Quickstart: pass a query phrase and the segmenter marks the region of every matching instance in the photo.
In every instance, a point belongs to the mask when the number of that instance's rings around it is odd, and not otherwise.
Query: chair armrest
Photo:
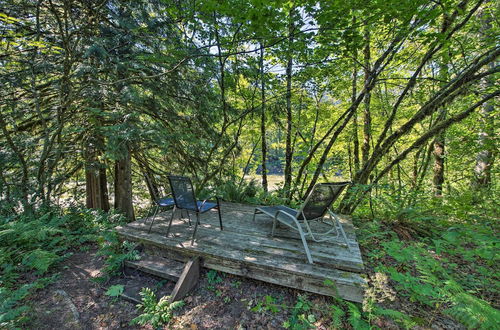
[[[278,210],[275,214],[274,219],[281,222],[286,225],[292,228],[294,228],[287,223],[279,220],[277,216],[281,213],[292,219],[293,223],[295,224],[297,228],[296,229],[300,231],[301,231],[301,226],[297,218],[294,216],[290,214],[285,212],[282,210]]]
[[[202,203],[200,207],[200,209],[203,208],[204,204],[208,201],[214,200],[214,198],[218,206],[220,206],[220,200],[221,200],[223,199],[217,196],[212,196],[202,201]]]
[[[298,220],[295,217],[290,214],[283,211],[283,210],[279,210],[275,213],[274,218],[278,219],[277,218],[280,213],[282,213],[287,216],[294,220]]]

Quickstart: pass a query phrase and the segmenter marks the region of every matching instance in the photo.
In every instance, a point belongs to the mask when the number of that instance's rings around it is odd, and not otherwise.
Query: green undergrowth
[[[106,230],[96,239],[99,245],[99,249],[96,255],[104,257],[104,266],[102,270],[102,276],[96,278],[95,280],[100,283],[106,282],[112,277],[119,274],[126,260],[138,260],[140,257],[139,253],[136,248],[138,246],[134,243],[120,240],[117,233],[113,230]]]
[[[339,298],[331,298],[329,303],[316,304],[310,300],[307,294],[302,294],[297,296],[295,303],[289,305],[283,302],[278,298],[270,295],[266,295],[256,302],[250,309],[252,312],[273,315],[280,313],[286,313],[286,320],[281,324],[284,329],[301,330],[321,328],[336,329],[345,329],[349,328],[358,329],[366,329],[375,328],[370,326],[368,313],[363,312],[361,304],[352,303]],[[382,310],[377,310],[378,314]],[[326,282],[325,285],[331,285]]]
[[[470,329],[500,329],[500,313],[498,304],[500,293],[500,275],[498,267],[500,256],[499,250],[497,202],[491,194],[478,195],[470,192],[439,200],[434,199],[415,201],[411,203],[393,198],[373,201],[379,206],[374,215],[370,209],[361,209],[360,218],[355,219],[359,243],[363,250],[365,263],[371,271],[367,293],[363,307],[365,312],[372,313],[371,317],[376,319],[379,315],[394,320],[401,326],[408,328],[415,326],[429,326],[440,319],[451,319]],[[381,306],[390,306],[398,313],[384,311]],[[373,219],[366,219],[370,214]]]
[[[230,202],[251,204],[268,205],[274,205],[285,204],[293,206],[299,206],[301,201],[289,200],[282,197],[282,191],[278,189],[274,191],[265,192],[260,185],[254,178],[250,180],[244,180],[240,182],[236,181],[227,181],[219,184],[211,188],[202,189],[198,194],[200,198],[207,198],[216,196],[226,201]]]
[[[132,325],[136,324],[143,325],[150,325],[155,329],[157,329],[164,325],[169,323],[173,316],[174,311],[184,306],[184,302],[180,301],[170,302],[170,296],[164,296],[158,299],[153,291],[149,288],[143,288],[140,293],[141,297],[141,303],[137,305],[138,309],[142,312],[139,316],[133,319],[130,323]]]
[[[364,302],[360,304],[334,298],[328,303],[316,306],[304,296],[299,296],[295,305],[287,306],[271,296],[265,296],[252,307],[252,311],[271,314],[287,313],[288,319],[282,326],[291,329],[313,329],[319,326],[334,329],[381,329],[397,326],[404,329],[427,328],[436,325],[449,328],[457,323],[469,329],[500,329],[499,299],[500,295],[500,273],[498,267],[500,257],[498,232],[499,228],[498,213],[499,206],[492,193],[467,192],[442,199],[431,199],[423,200],[409,195],[404,199],[396,194],[385,193],[378,198],[372,197],[372,205],[367,204],[359,208],[353,219],[358,228],[356,232],[367,271],[367,285]]]
[[[0,218],[0,328],[19,328],[29,320],[29,297],[37,290],[42,288],[57,279],[57,265],[71,254],[71,250],[78,247],[85,248],[89,244],[97,241],[102,231],[117,225],[123,219],[119,216],[86,209],[74,208],[63,210],[56,208],[49,208],[32,213]]]

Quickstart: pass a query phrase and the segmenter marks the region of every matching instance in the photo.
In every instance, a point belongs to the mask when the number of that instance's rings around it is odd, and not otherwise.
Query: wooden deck
[[[316,293],[333,296],[338,295],[345,299],[357,302],[362,302],[364,280],[359,273],[363,272],[363,263],[352,224],[346,217],[342,217],[343,226],[346,232],[351,250],[339,243],[331,242],[308,242],[315,264],[308,264],[299,236],[285,228],[278,228],[275,238],[269,237],[273,221],[265,215],[257,215],[255,223],[252,219],[254,206],[230,203],[225,203],[221,205],[224,230],[219,231],[217,211],[207,212],[201,216],[201,224],[198,228],[197,238],[193,246],[189,245],[192,231],[185,220],[177,219],[173,222],[171,232],[168,238],[165,236],[171,211],[159,213],[150,234],[148,234],[150,218],[141,219],[125,226],[117,227],[119,235],[124,239],[142,243],[148,254],[162,256],[181,261],[185,261],[194,256],[202,257],[204,267],[280,285]],[[325,280],[333,285],[326,285]]]

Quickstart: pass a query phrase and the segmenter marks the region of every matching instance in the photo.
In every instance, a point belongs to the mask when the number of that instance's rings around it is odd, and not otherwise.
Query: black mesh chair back
[[[304,216],[308,220],[316,219],[323,217],[326,213],[328,209],[335,201],[344,189],[350,182],[340,182],[336,183],[323,183],[317,184],[307,198],[302,207],[299,211],[297,217],[298,220],[304,220]]]
[[[194,211],[198,212],[197,202],[195,198],[194,190],[190,179],[186,177],[178,176],[168,176],[169,181],[171,186],[172,193],[176,206],[181,209],[185,209]]]

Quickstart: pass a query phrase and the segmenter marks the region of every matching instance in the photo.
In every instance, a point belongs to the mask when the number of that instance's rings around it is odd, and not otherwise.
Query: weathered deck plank
[[[253,207],[223,203],[222,208],[223,212],[224,232],[218,229],[216,214],[203,214],[195,245],[190,245],[191,228],[181,220],[174,220],[170,237],[166,238],[165,234],[170,212],[165,212],[155,222],[152,232],[148,235],[149,220],[140,220],[123,227],[118,227],[118,232],[124,239],[142,242],[148,251],[178,260],[185,261],[192,257],[199,256],[203,258],[205,267],[272,283],[327,295],[338,295],[351,301],[362,301],[364,279],[355,273],[364,270],[358,244],[356,243],[354,229],[350,224],[345,225],[351,250],[339,244],[323,242],[324,243],[311,242],[310,247],[315,263],[311,265],[307,263],[301,242],[295,238],[269,237],[271,220],[263,218],[252,222]],[[336,288],[331,288],[323,283],[328,279],[335,283]]]
[[[295,240],[274,239],[270,237],[259,237],[226,230],[217,232],[216,236],[212,230],[201,226],[198,230],[196,244],[199,245],[205,245],[218,246],[222,249],[235,250],[240,250],[244,252],[260,254],[267,253],[275,257],[296,259],[296,263],[303,263],[306,259],[301,241]],[[334,266],[336,268],[350,271],[359,272],[363,271],[363,264],[361,259],[357,257],[350,251],[346,248],[337,245],[337,248],[324,252],[317,248],[311,248],[311,253],[314,259],[315,263]],[[189,244],[178,232],[176,236],[170,236],[175,243],[180,245]],[[152,232],[162,235],[165,235],[167,229],[157,229]],[[133,224],[129,226],[140,230],[146,230],[143,225]],[[173,225],[172,232],[176,234],[176,230],[183,229]],[[183,228],[187,231],[189,229]]]
[[[282,235],[277,230],[277,235],[273,238],[269,236],[271,229],[272,221],[261,216],[255,223],[251,221],[251,214],[254,208],[246,205],[236,204],[233,208],[238,206],[237,213],[231,207],[229,211],[223,212],[225,229],[222,233],[218,231],[218,223],[214,223],[214,214],[208,216],[204,215],[201,222],[200,228],[200,232],[197,237],[199,241],[205,238],[222,237],[230,241],[236,237],[241,240],[239,243],[257,244],[264,247],[276,248],[284,250],[294,251],[305,256],[299,236],[291,234],[289,230],[283,229],[281,231],[289,233],[288,236]],[[345,223],[346,231],[347,235],[351,237],[348,241],[349,242],[350,250],[341,245],[334,242],[325,242],[321,243],[313,242],[309,242],[309,247],[313,256],[343,260],[343,258],[359,265],[353,271],[363,271],[361,256],[358,245],[355,239],[353,228],[347,223]],[[156,221],[153,231],[159,233],[166,233],[170,212],[158,217],[165,221]],[[174,221],[171,232],[181,236],[190,230],[183,221]],[[150,223],[142,221],[138,221],[129,225],[139,229],[144,229]],[[216,230],[218,234],[210,232],[202,233],[206,229]]]
[[[133,268],[164,278],[177,282],[182,273],[184,267],[184,263],[178,261],[162,258],[156,257],[149,255],[143,255],[140,260],[133,260],[125,261],[125,265],[129,267]]]

